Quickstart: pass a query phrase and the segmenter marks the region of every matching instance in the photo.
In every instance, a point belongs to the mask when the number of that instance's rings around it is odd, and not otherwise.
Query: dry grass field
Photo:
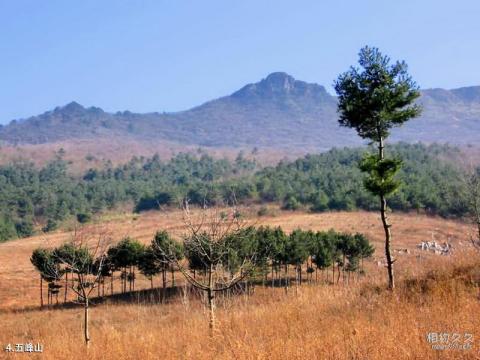
[[[398,290],[394,295],[385,290],[385,269],[376,263],[382,258],[382,228],[377,214],[364,212],[311,214],[299,212],[292,213],[273,209],[270,216],[255,218],[256,209],[245,210],[256,224],[281,225],[287,232],[297,228],[320,230],[336,229],[340,231],[361,232],[369,236],[376,247],[374,258],[366,263],[367,275],[347,285],[303,284],[296,293],[292,288],[286,295],[283,289],[256,287],[252,296],[243,295],[218,302],[218,328],[213,338],[209,336],[206,310],[200,299],[186,300],[180,296],[171,298],[166,304],[152,304],[139,298],[131,303],[107,302],[92,308],[91,325],[92,343],[87,352],[82,341],[82,309],[78,308],[39,310],[38,276],[29,261],[32,250],[39,246],[55,246],[69,239],[71,232],[62,232],[8,242],[0,245],[0,345],[31,342],[44,344],[44,353],[35,355],[0,353],[0,358],[87,359],[386,359],[480,359],[478,338],[480,326],[479,270],[480,256],[470,251],[467,240],[468,226],[460,222],[413,214],[392,214],[394,250],[408,248],[409,254],[394,253],[397,257]],[[182,213],[178,211],[145,213],[139,216],[124,214],[102,219],[101,225],[87,225],[108,227],[116,240],[128,235],[148,244],[157,229],[166,229],[178,238],[183,233]],[[472,350],[433,350],[425,336],[431,332],[474,334]],[[432,240],[432,234],[437,243],[447,241],[453,245],[454,256],[438,256],[417,250],[415,245],[423,240]],[[149,287],[149,281],[139,279],[138,288]]]
[[[74,173],[81,173],[91,168],[102,168],[107,158],[115,165],[127,163],[134,156],[141,156],[150,157],[157,153],[162,160],[167,160],[181,152],[196,153],[199,147],[194,145],[185,145],[166,141],[156,142],[138,141],[127,138],[100,138],[94,140],[84,139],[63,141],[52,143],[40,144],[2,145],[0,155],[0,164],[6,164],[14,160],[25,160],[34,163],[39,166],[43,166],[54,158],[56,153],[62,148],[65,152],[64,159],[71,162],[70,170]],[[264,165],[274,165],[284,158],[292,160],[304,155],[308,150],[301,151],[294,149],[286,150],[270,148],[261,148],[255,155],[255,160]],[[241,150],[247,157],[251,157],[252,148],[201,147],[202,151],[207,153],[216,158],[226,158],[233,160]]]

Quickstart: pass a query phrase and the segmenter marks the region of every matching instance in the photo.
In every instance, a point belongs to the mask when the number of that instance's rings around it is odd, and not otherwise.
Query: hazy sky
[[[151,1],[63,0],[0,0],[0,123],[37,114],[74,100],[86,106],[96,105],[108,111],[129,110],[138,112],[183,110],[214,98],[229,94],[247,83],[256,82],[274,71],[286,71],[298,79],[323,84],[332,92],[331,85],[336,76],[356,62],[359,48],[367,44],[377,46],[394,59],[406,60],[415,79],[422,88],[439,87],[450,88],[480,84],[480,0],[470,0],[334,1],[190,0]]]

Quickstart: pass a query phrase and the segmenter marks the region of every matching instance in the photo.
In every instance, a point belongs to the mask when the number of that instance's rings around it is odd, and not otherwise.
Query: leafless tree
[[[85,343],[88,347],[90,341],[89,324],[89,316],[90,300],[93,290],[99,286],[100,281],[102,274],[102,270],[106,260],[106,251],[111,242],[111,235],[109,230],[104,227],[98,227],[94,228],[83,228],[75,232],[70,241],[54,250],[54,256],[61,272],[69,272],[76,278],[75,282],[70,283],[71,289],[77,296],[76,302],[83,305],[84,313],[84,337]]]
[[[185,201],[183,209],[184,213],[183,219],[186,231],[183,235],[184,251],[190,266],[186,266],[173,255],[173,249],[155,249],[169,259],[180,271],[189,283],[195,288],[205,292],[207,296],[209,313],[209,327],[212,335],[216,327],[215,306],[216,294],[232,288],[246,278],[250,273],[255,263],[255,255],[254,246],[248,246],[252,238],[250,230],[253,229],[240,215],[236,207],[221,208],[217,207],[209,208],[205,206],[201,209],[190,210],[188,201]],[[204,269],[205,277],[194,276],[195,267]]]

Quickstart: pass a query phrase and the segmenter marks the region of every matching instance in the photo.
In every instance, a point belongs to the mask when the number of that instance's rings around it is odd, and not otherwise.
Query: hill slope
[[[296,80],[286,73],[272,73],[260,82],[248,85],[230,95],[211,101],[189,110],[175,113],[155,113],[139,114],[128,112],[108,113],[97,107],[86,108],[75,102],[27,119],[13,121],[9,124],[0,128],[0,141],[15,144],[34,144],[49,143],[74,139],[93,139],[103,137],[127,137],[141,141],[162,140],[188,145],[223,147],[251,146],[281,148],[299,148],[322,150],[335,146],[349,146],[359,144],[359,140],[352,131],[338,126],[336,110],[336,98],[328,93],[323,86]],[[394,140],[434,142],[448,142],[460,145],[477,142],[480,138],[480,87],[468,87],[452,90],[436,89],[424,90],[420,101],[424,106],[423,115],[395,132]]]

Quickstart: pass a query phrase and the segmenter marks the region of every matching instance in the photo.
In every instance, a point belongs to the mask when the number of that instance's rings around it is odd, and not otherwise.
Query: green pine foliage
[[[308,155],[293,162],[281,162],[277,166],[265,168],[256,174],[257,188],[260,200],[265,202],[274,201],[280,202],[292,195],[298,203],[311,207],[311,211],[342,210],[378,210],[378,200],[363,186],[364,176],[358,165],[362,163],[365,167],[364,155],[369,150],[343,148],[345,149],[334,149],[318,155]],[[374,186],[376,177],[379,171],[388,172],[389,181],[384,191],[398,190],[390,196],[389,205],[392,209],[401,211],[418,210],[447,217],[454,216],[463,216],[465,212],[465,196],[460,171],[452,163],[440,159],[458,153],[455,148],[439,145],[407,144],[402,143],[389,146],[389,156],[394,159],[402,158],[403,166],[394,178],[398,165],[397,160],[389,160],[381,164],[381,168],[372,168],[364,167],[373,178],[368,178],[369,186]],[[400,181],[403,185],[397,188]]]
[[[215,159],[207,155],[180,154],[165,162],[154,156],[150,158],[134,158],[128,163],[114,167],[108,161],[101,169],[90,169],[82,177],[74,177],[68,171],[68,163],[59,158],[39,169],[32,164],[19,161],[0,166],[0,241],[31,235],[34,230],[34,223],[42,224],[45,231],[53,231],[65,220],[72,217],[87,222],[93,214],[126,203],[134,203],[136,212],[167,206],[178,206],[186,196],[193,205],[216,205],[230,202],[234,199],[239,203],[262,203],[275,202],[287,209],[305,208],[314,211],[343,210],[378,210],[378,202],[363,186],[364,175],[359,168],[367,148],[343,149],[332,150],[317,155],[308,155],[292,162],[282,161],[277,165],[259,169],[256,163],[241,156],[232,162],[225,159]],[[417,210],[444,216],[463,216],[467,208],[460,172],[450,162],[441,159],[458,156],[459,150],[445,145],[400,144],[389,146],[388,155],[391,159],[401,158],[404,164],[392,180],[401,182],[402,186],[389,197],[389,206],[394,210],[404,211]],[[392,171],[388,169],[371,169],[370,174],[375,175],[371,171]]]
[[[252,279],[261,274],[265,276],[270,266],[272,270],[285,269],[290,266],[300,271],[304,264],[314,264],[319,271],[331,267],[343,268],[345,271],[358,272],[363,259],[370,258],[374,252],[374,248],[366,236],[362,234],[339,233],[333,230],[316,232],[297,229],[287,234],[279,227],[262,226],[257,228],[250,226],[231,233],[218,241],[214,241],[205,233],[195,234],[195,241],[188,237],[184,239],[184,246],[172,238],[168,232],[160,231],[156,233],[150,246],[146,246],[131,238],[125,238],[107,250],[107,255],[94,258],[87,247],[66,243],[53,249],[38,248],[32,252],[31,262],[46,282],[57,282],[70,272],[81,274],[98,274],[101,266],[100,276],[109,278],[119,271],[122,282],[122,292],[127,292],[127,281],[131,283],[129,291],[134,290],[135,268],[151,280],[159,273],[163,273],[163,286],[165,286],[165,273],[185,258],[191,270],[205,271],[211,266],[216,267],[220,266],[234,274],[249,258],[249,267],[244,269]]]

